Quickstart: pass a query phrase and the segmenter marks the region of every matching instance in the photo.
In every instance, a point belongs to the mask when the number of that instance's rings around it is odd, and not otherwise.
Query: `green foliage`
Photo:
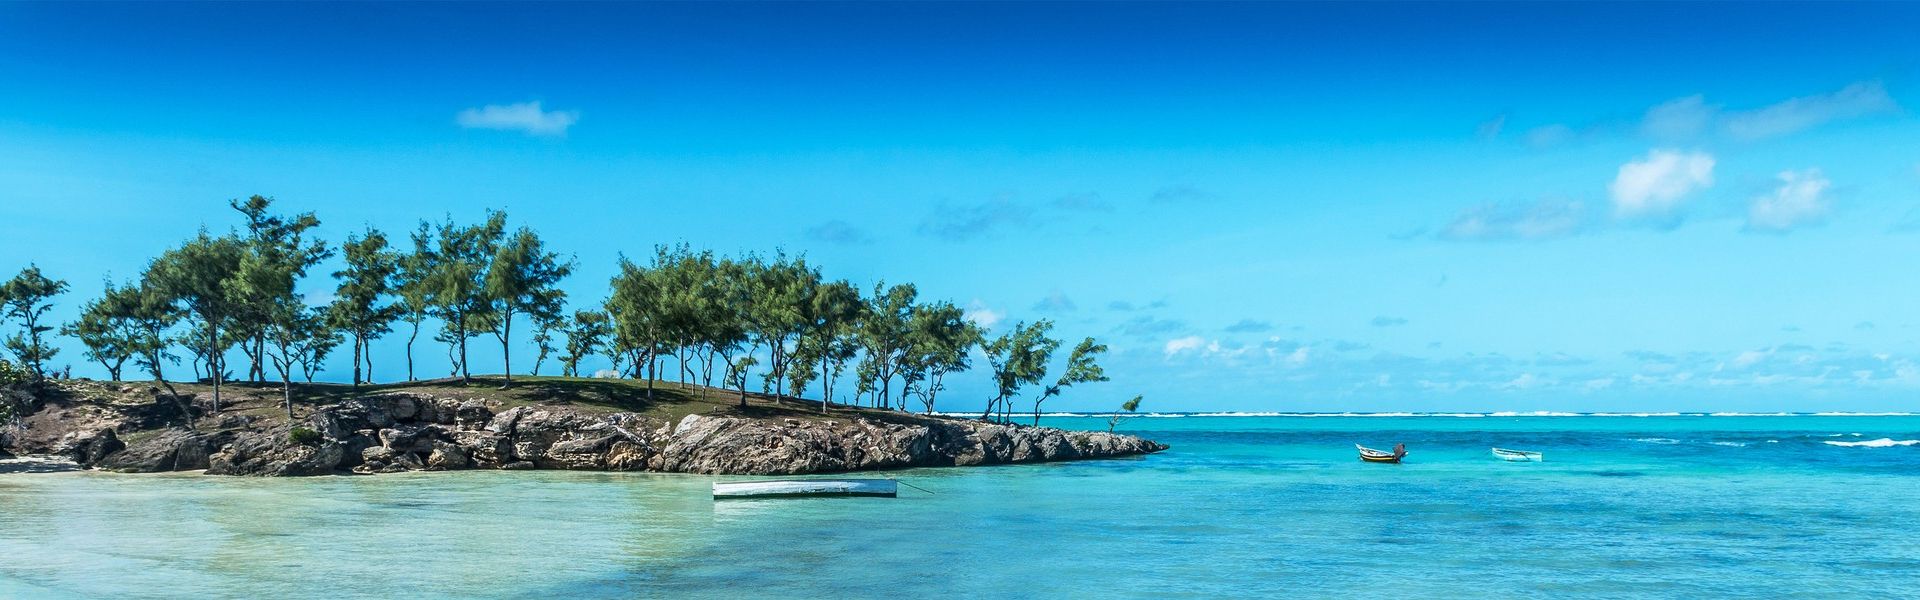
[[[53,305],[51,299],[67,291],[67,283],[44,276],[37,266],[30,265],[13,278],[0,286],[0,322],[7,320],[19,320],[22,332],[6,339],[4,345],[36,379],[45,377],[45,361],[58,354],[58,350],[47,343],[44,335],[54,328],[40,322]]]
[[[32,375],[24,369],[4,359],[0,359],[0,387],[5,387],[18,385],[27,382],[31,380]]]
[[[570,274],[573,266],[571,261],[562,260],[558,254],[547,251],[542,240],[532,230],[522,227],[503,243],[497,245],[489,263],[481,295],[486,308],[476,314],[487,330],[492,332],[502,345],[506,382],[512,382],[511,337],[514,315],[526,313],[538,323],[551,323],[559,319],[566,294],[557,287],[558,282]],[[542,358],[551,346],[542,343]]]
[[[436,338],[449,344],[449,352],[463,381],[470,380],[466,348],[468,339],[491,329],[494,305],[487,290],[487,281],[493,260],[505,231],[505,212],[490,211],[484,224],[460,227],[450,219],[439,227],[421,285],[424,289],[424,299],[432,314],[444,323],[443,331]]]
[[[986,408],[990,416],[997,406],[1004,412],[1010,409],[1011,401],[1023,387],[1041,383],[1046,377],[1048,363],[1062,342],[1047,336],[1053,326],[1052,321],[1043,319],[1030,325],[1023,322],[1015,324],[1013,330],[987,343],[984,348],[992,366],[997,395]]]
[[[79,320],[64,326],[60,333],[79,339],[86,348],[85,355],[108,370],[111,381],[120,381],[125,363],[137,356],[143,333],[131,312],[132,304],[119,299],[129,294],[108,281],[101,298],[90,301],[83,305]]]
[[[295,444],[311,446],[316,445],[322,442],[323,438],[322,434],[314,430],[303,427],[292,427],[289,432],[289,441]]]
[[[561,357],[563,376],[578,377],[578,366],[580,361],[586,357],[596,355],[608,342],[612,326],[607,313],[595,310],[581,310],[574,313],[571,324],[565,328],[566,339],[564,353]]]
[[[1137,411],[1143,399],[1142,395],[1137,395],[1125,402],[1121,405],[1121,409],[1127,413],[1133,413]],[[1117,425],[1128,417],[1124,415],[1116,414],[1109,417],[1109,432],[1113,431]]]
[[[332,327],[352,337],[353,345],[352,384],[362,383],[362,366],[366,366],[367,378],[371,380],[370,342],[392,331],[392,323],[403,314],[402,304],[386,302],[394,292],[394,286],[403,258],[389,249],[386,234],[369,227],[361,236],[349,236],[341,247],[345,268],[332,274],[339,282],[335,292],[336,300],[329,306],[327,318]]]
[[[230,282],[236,280],[247,252],[243,243],[235,236],[213,236],[202,230],[195,238],[187,240],[180,247],[168,250],[150,264],[145,279],[153,294],[179,306],[179,310],[194,319],[193,328],[181,341],[207,366],[207,374],[215,381],[214,408],[218,410],[220,396],[219,384],[226,376],[224,353],[234,343],[225,329],[247,303],[233,296]]]

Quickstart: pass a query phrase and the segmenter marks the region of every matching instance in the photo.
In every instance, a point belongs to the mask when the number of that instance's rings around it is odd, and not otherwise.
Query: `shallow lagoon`
[[[0,476],[0,597],[325,596],[351,597],[666,596],[1121,596],[1154,597],[1411,595],[1420,597],[1561,596],[1915,596],[1920,585],[1920,445],[1860,444],[1920,439],[1920,417],[1700,417],[1203,417],[1134,419],[1122,428],[1174,445],[1167,453],[1137,459],[893,473],[932,494],[903,488],[901,498],[711,501],[702,476],[541,472],[466,472],[271,480],[190,475],[26,474]],[[1407,465],[1369,465],[1353,458],[1352,443],[1409,445]],[[1545,464],[1504,464],[1487,455],[1491,445],[1546,451]],[[1054,418],[1052,426],[1104,429],[1104,418]]]

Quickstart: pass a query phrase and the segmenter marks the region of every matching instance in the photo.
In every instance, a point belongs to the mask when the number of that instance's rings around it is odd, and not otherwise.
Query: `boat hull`
[[[1356,444],[1360,458],[1363,462],[1377,463],[1396,464],[1401,462],[1405,455],[1385,452],[1369,448]]]
[[[1510,450],[1497,448],[1493,448],[1492,453],[1495,457],[1507,462],[1543,462],[1543,454],[1539,452]]]
[[[714,499],[804,497],[897,497],[897,482],[887,479],[808,479],[804,480],[780,480],[713,482],[712,491]]]

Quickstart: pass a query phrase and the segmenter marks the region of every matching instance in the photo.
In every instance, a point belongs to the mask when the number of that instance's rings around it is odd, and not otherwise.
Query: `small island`
[[[1052,321],[1016,322],[996,336],[952,302],[922,299],[912,283],[860,285],[827,277],[803,256],[723,256],[682,245],[656,245],[648,263],[621,257],[603,298],[570,307],[563,283],[577,267],[529,228],[510,229],[504,212],[490,210],[479,224],[421,222],[402,248],[371,227],[334,246],[316,237],[321,220],[313,213],[277,214],[273,199],[257,195],[228,202],[243,225],[221,234],[204,229],[150,261],[139,276],[119,285],[110,280],[70,324],[51,323],[47,314],[70,286],[31,264],[0,286],[0,323],[19,327],[4,345],[18,363],[0,360],[0,418],[16,425],[0,437],[0,452],[67,455],[80,465],[129,472],[201,470],[215,474],[284,476],[480,468],[617,470],[733,474],[787,474],[1051,461],[1144,454],[1166,447],[1137,437],[1039,428],[1042,403],[1077,385],[1109,381],[1098,361],[1108,348],[1089,336],[1070,348],[1057,375],[1050,372],[1063,341],[1052,336]],[[972,369],[978,356],[989,365],[993,393],[978,421],[935,415],[949,377]],[[374,384],[374,341],[404,337],[405,383]],[[71,365],[56,369],[57,336],[77,340],[110,381],[73,379]],[[424,331],[446,350],[448,378],[417,378],[416,348]],[[473,342],[496,343],[503,370],[495,377],[473,375]],[[338,358],[350,359],[347,383],[315,383]],[[1031,398],[1032,426],[1014,425],[1015,401]],[[533,354],[526,375],[514,373],[516,350]],[[192,367],[191,384],[177,381],[183,356]],[[563,377],[539,377],[548,362],[558,362]],[[610,366],[580,378],[594,360]],[[819,400],[801,399],[816,382]],[[148,382],[122,381],[140,371]]]
[[[478,384],[497,383],[499,378],[475,378],[469,387],[455,379],[377,386],[298,384],[293,397],[301,418],[286,419],[280,387],[228,383],[224,411],[193,429],[181,425],[173,403],[158,400],[167,393],[155,385],[77,380],[49,381],[35,411],[4,439],[8,453],[67,457],[81,466],[121,472],[203,471],[213,475],[287,476],[476,469],[553,469],[765,475],[1024,463],[1129,456],[1161,451],[1167,446],[1133,436],[1049,428],[859,407],[834,406],[822,413],[819,405],[752,394],[744,407],[734,392],[668,382],[657,384],[649,401],[644,383],[628,380],[523,376],[508,390]],[[182,395],[210,394],[210,385],[174,384]]]

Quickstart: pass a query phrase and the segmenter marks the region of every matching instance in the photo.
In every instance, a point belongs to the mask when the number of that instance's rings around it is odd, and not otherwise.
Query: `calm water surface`
[[[709,500],[710,477],[587,473],[467,472],[271,480],[190,475],[26,474],[0,476],[0,597],[795,597],[1029,596],[1199,598],[1228,596],[1597,597],[1920,597],[1920,443],[1920,417],[1203,417],[1134,419],[1122,427],[1174,445],[1171,451],[1146,458],[1029,466],[895,472],[931,494],[903,488],[900,499]],[[1404,441],[1412,452],[1403,466],[1363,464],[1354,458],[1355,441],[1383,448]],[[1489,445],[1545,451],[1545,464],[1508,464],[1490,458]],[[1104,419],[1054,418],[1050,425],[1099,430]]]

